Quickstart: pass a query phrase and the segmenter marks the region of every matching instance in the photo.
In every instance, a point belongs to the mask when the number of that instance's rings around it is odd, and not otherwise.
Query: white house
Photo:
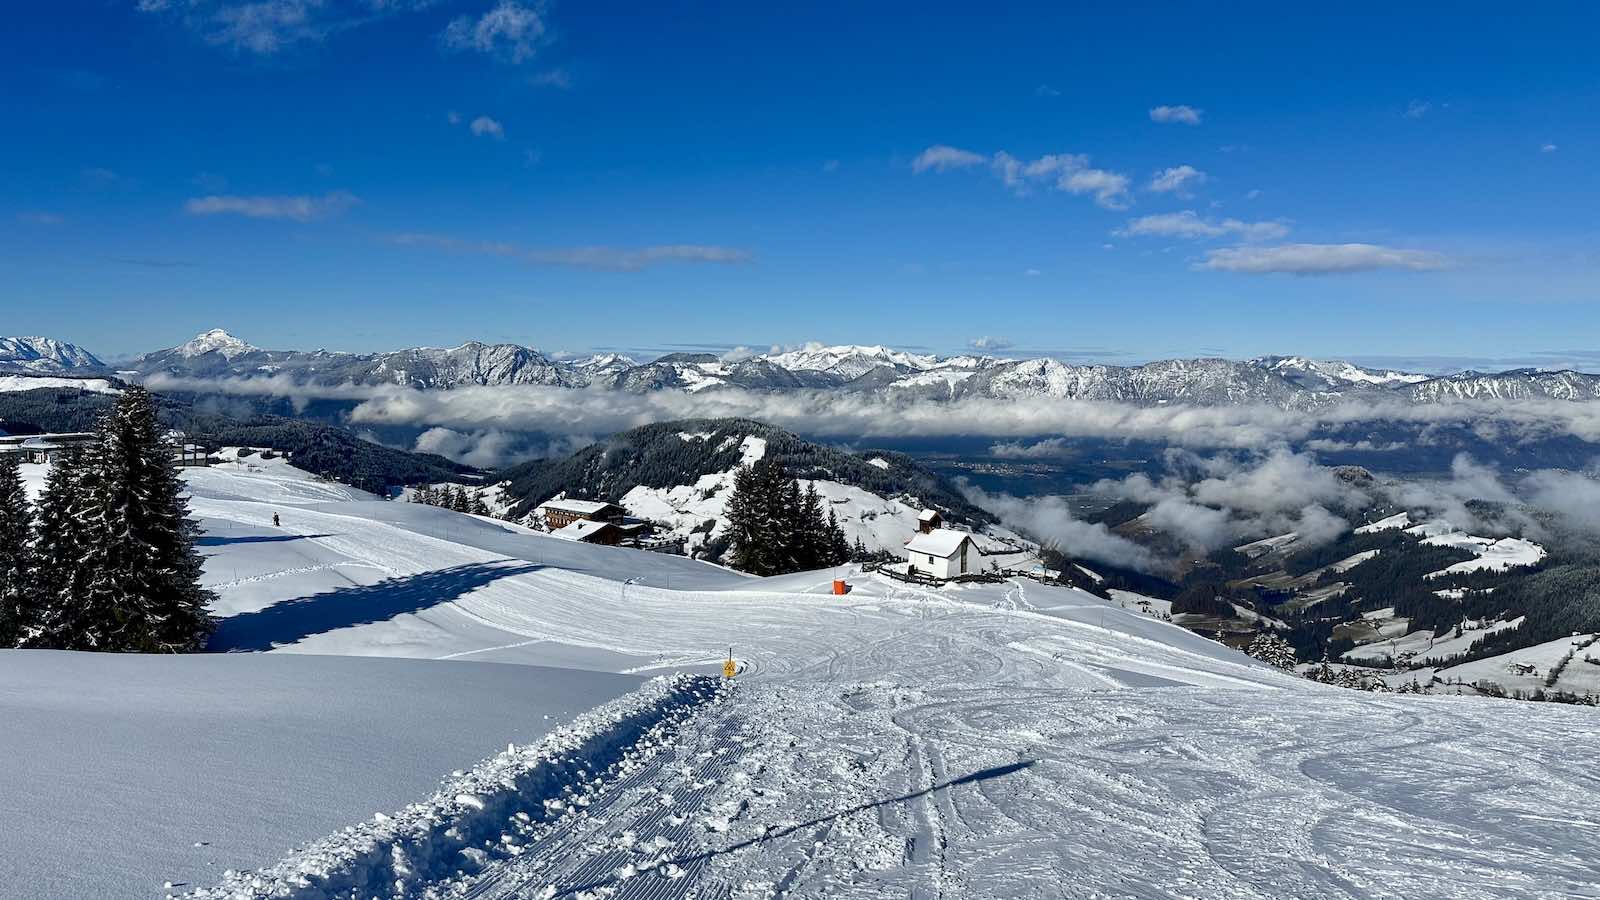
[[[911,571],[926,574],[941,579],[948,579],[978,571],[979,551],[970,533],[951,529],[937,528],[925,533],[920,532],[905,544]]]

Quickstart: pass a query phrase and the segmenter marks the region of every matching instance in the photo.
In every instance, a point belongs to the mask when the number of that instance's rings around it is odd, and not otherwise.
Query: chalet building
[[[0,454],[17,455],[23,463],[48,463],[56,455],[78,449],[85,449],[95,444],[98,438],[94,432],[75,433],[17,435],[0,435]]]
[[[544,518],[546,526],[554,533],[578,521],[603,522],[620,526],[623,522],[626,510],[615,504],[598,501],[564,499],[547,501],[538,507]]]
[[[624,529],[616,524],[608,521],[596,521],[585,519],[577,519],[553,532],[555,537],[591,544],[616,545],[621,541],[624,535]]]
[[[968,574],[975,573],[978,569],[980,553],[970,533],[950,529],[936,528],[926,532],[920,532],[905,544],[910,570],[940,579],[949,579]]]
[[[918,517],[918,531],[922,534],[928,534],[937,529],[942,528],[942,516],[935,510],[923,510]]]

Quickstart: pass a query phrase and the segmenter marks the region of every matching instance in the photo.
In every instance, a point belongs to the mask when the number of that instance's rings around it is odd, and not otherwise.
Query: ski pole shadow
[[[370,585],[356,585],[274,603],[262,609],[221,619],[206,649],[213,651],[264,651],[314,635],[346,627],[383,621],[443,604],[500,579],[528,574],[544,567],[531,564],[472,563],[406,576],[386,579]]]
[[[786,837],[797,832],[827,824],[850,815],[916,799],[953,787],[1002,777],[1026,770],[1037,764],[1038,760],[1030,759],[980,770],[910,793],[860,804],[806,821],[767,831],[759,837],[751,838],[718,850],[710,850],[664,861],[663,866],[670,864],[685,867],[706,861],[719,856],[734,854],[754,846]],[[618,883],[623,880],[614,876],[560,890],[551,897],[567,897],[598,890]]]

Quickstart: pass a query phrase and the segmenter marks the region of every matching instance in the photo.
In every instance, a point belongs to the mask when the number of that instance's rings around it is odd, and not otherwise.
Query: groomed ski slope
[[[203,897],[435,896],[440,897],[1526,897],[1593,896],[1600,888],[1600,783],[1588,754],[1600,715],[1580,708],[1467,699],[1363,695],[1282,675],[1184,630],[1078,591],[1020,582],[930,592],[842,569],[759,580],[680,558],[580,545],[428,507],[386,503],[271,465],[257,472],[220,468],[188,474],[208,538],[207,579],[222,596],[218,649],[527,663],[638,674],[715,670],[730,644],[744,671],[730,688],[708,691],[704,682],[659,679],[541,738],[490,758],[380,817],[363,816],[272,866],[223,878]],[[279,788],[311,807],[320,801],[292,782]],[[854,585],[845,598],[826,592],[839,574]]]

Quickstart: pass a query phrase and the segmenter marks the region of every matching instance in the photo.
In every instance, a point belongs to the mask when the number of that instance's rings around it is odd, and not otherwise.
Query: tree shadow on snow
[[[221,619],[206,649],[213,651],[266,651],[313,635],[351,626],[383,621],[445,603],[498,580],[534,572],[543,566],[528,564],[474,563],[409,576],[390,578],[367,586],[353,586],[279,602],[260,610]]]
[[[743,841],[722,849],[703,852],[661,862],[662,867],[669,864],[685,867],[708,861],[713,857],[737,853],[750,847],[788,836],[799,831],[831,824],[838,819],[857,813],[916,799],[950,787],[983,781],[1008,775],[1031,768],[1039,761],[1030,759],[977,771],[911,793],[857,805],[806,821],[768,831],[761,836]],[[614,885],[623,879],[609,877],[562,890],[550,896],[555,897],[572,896]],[[787,880],[779,885],[775,895],[790,887]]]
[[[291,534],[289,535],[265,535],[232,537],[219,535],[206,535],[201,537],[195,542],[197,546],[204,547],[222,546],[240,544],[275,543],[329,537],[335,536],[331,534]]]

